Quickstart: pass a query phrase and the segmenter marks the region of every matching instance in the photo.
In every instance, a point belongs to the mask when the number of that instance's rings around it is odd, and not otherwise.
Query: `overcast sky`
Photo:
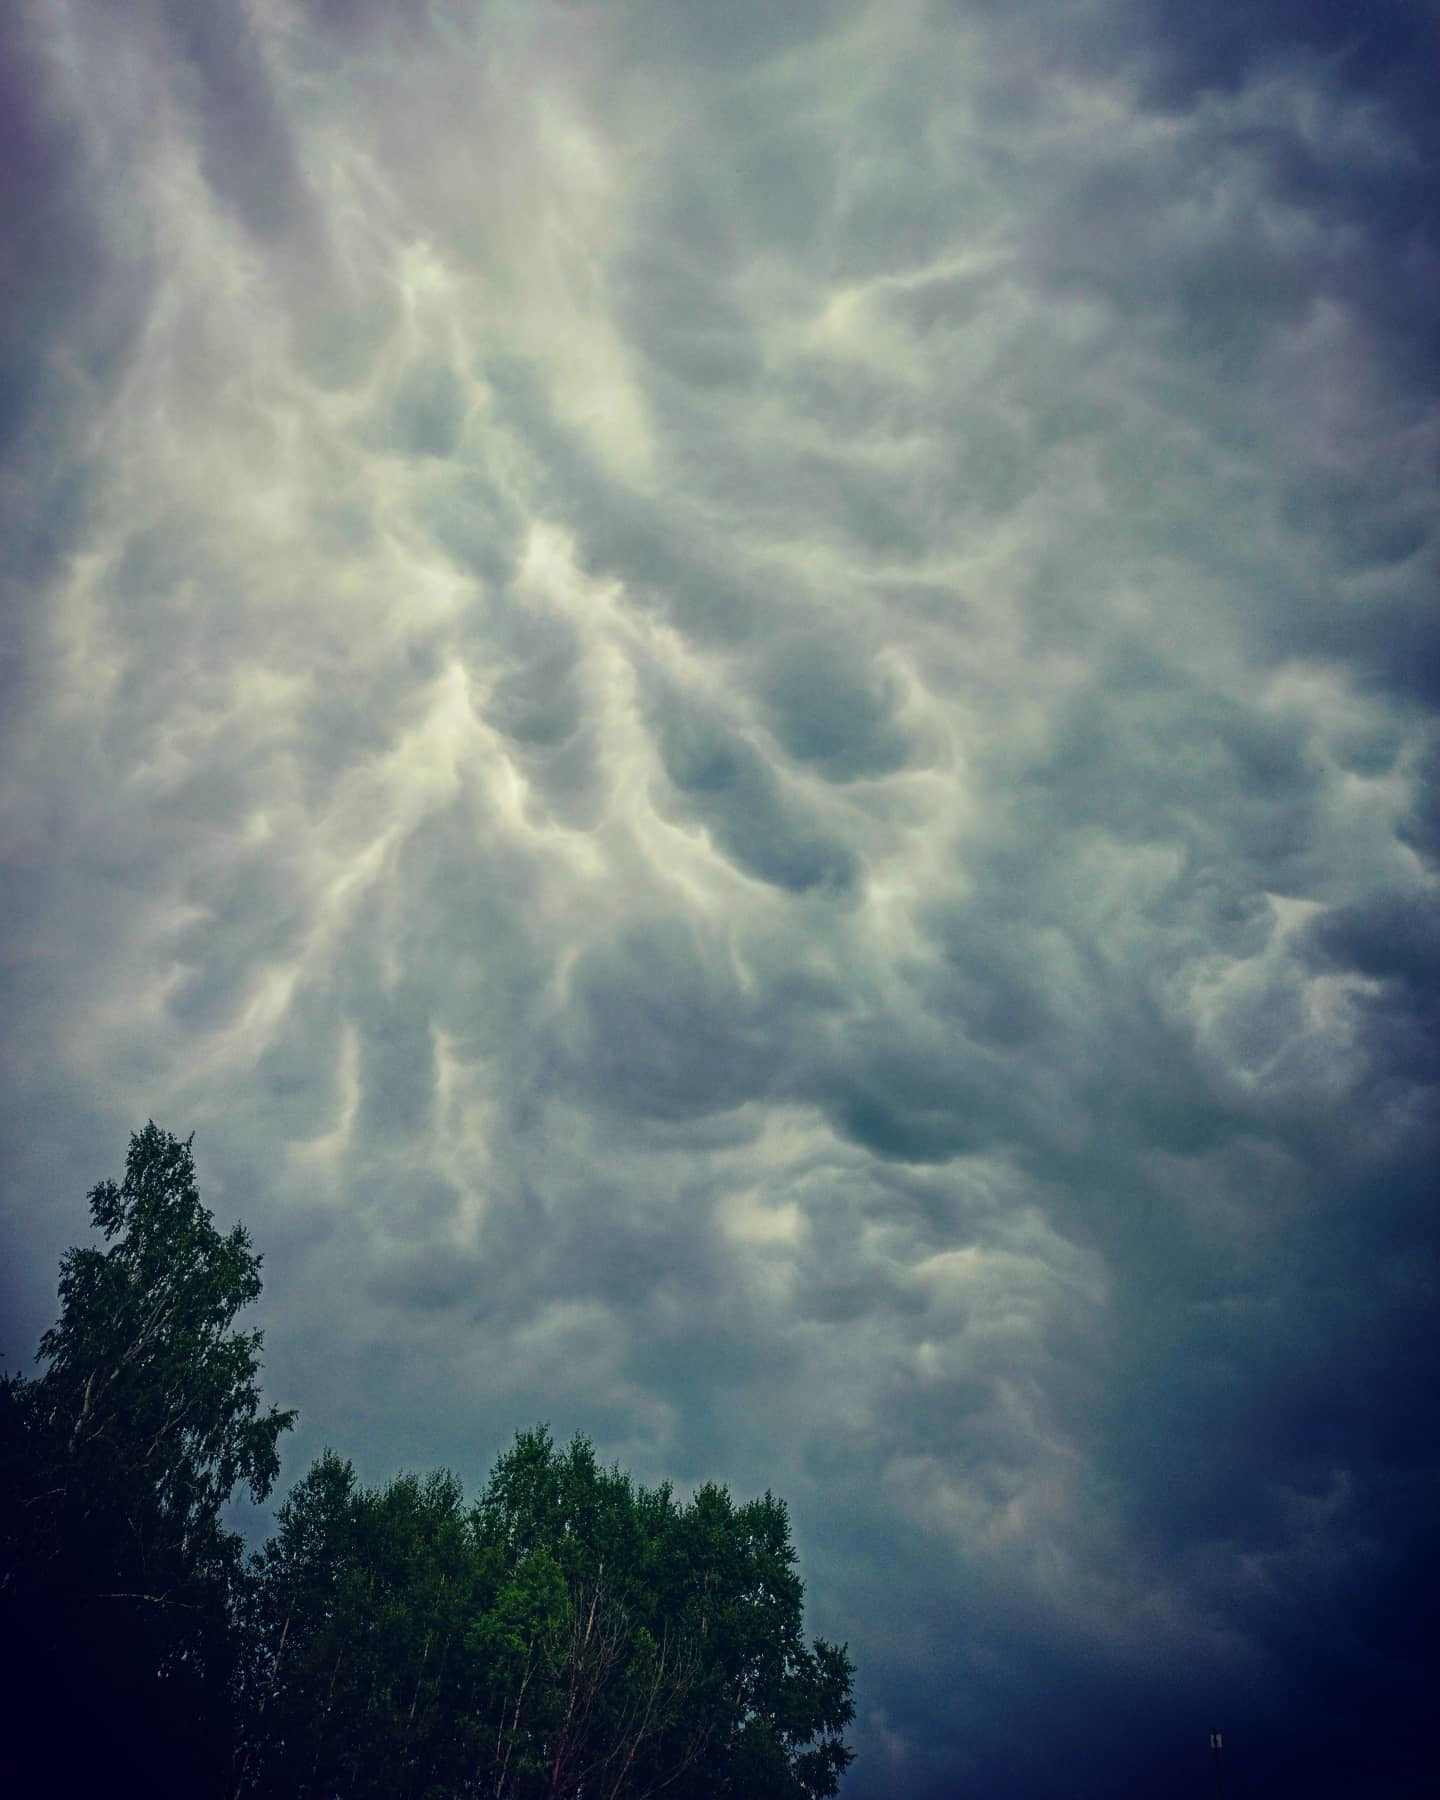
[[[20,0],[0,39],[3,1017],[4,1361],[19,1366],[54,1313],[55,1262],[146,1117],[194,1139],[204,1198],[264,1251],[269,1397],[302,1409],[284,1479],[333,1443],[371,1479],[446,1462],[476,1485],[518,1425],[584,1432],[637,1476],[788,1498],[815,1630],[848,1641],[859,1669],[851,1800],[1209,1794],[1216,1723],[1234,1794],[1420,1794],[1421,1687],[1433,1695],[1440,914],[1436,12],[1427,0],[967,0],[509,0]]]

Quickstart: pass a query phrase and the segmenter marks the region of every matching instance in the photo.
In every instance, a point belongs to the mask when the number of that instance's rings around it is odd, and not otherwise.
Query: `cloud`
[[[270,1383],[303,1413],[292,1462],[334,1441],[372,1474],[448,1460],[475,1481],[517,1424],[585,1429],[643,1479],[718,1480],[791,1500],[817,1629],[849,1638],[862,1676],[853,1794],[1049,1793],[1078,1766],[1115,1788],[1198,1781],[1215,1719],[1252,1778],[1347,1792],[1360,1761],[1401,1793],[1419,1753],[1423,1575],[1431,1567],[1436,983],[1433,251],[1420,223],[1436,145],[1414,83],[1416,21],[1391,9],[1343,33],[1333,9],[1264,5],[1224,35],[1167,7],[248,4],[223,23],[158,3],[126,25],[81,0],[3,28],[13,353],[0,373],[6,575],[3,985],[15,1051],[3,1111],[11,1357],[48,1322],[56,1254],[79,1230],[79,1200],[147,1115],[195,1138],[206,1198],[264,1249]]]

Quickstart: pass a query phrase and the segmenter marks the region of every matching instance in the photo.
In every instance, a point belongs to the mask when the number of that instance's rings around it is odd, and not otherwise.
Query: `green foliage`
[[[451,1476],[401,1477],[382,1489],[358,1488],[350,1466],[327,1452],[289,1496],[274,1539],[256,1559],[243,1786],[262,1795],[441,1795],[626,1797],[650,1794],[806,1797],[833,1794],[851,1755],[841,1736],[853,1713],[846,1651],[802,1636],[802,1594],[784,1504],[771,1496],[737,1507],[723,1489],[707,1485],[682,1507],[668,1488],[639,1489],[618,1469],[602,1469],[584,1438],[559,1451],[544,1429],[519,1435],[468,1512]]]
[[[222,1238],[199,1199],[190,1147],[151,1124],[132,1138],[124,1183],[103,1182],[90,1193],[92,1221],[113,1247],[71,1249],[62,1261],[59,1322],[41,1338],[40,1355],[50,1365],[35,1388],[36,1419],[54,1447],[62,1446],[70,1480],[96,1508],[112,1503],[120,1487],[145,1516],[142,1556],[149,1569],[184,1583],[225,1550],[216,1512],[242,1481],[257,1501],[265,1499],[279,1470],[278,1440],[295,1415],[260,1411],[258,1380],[262,1335],[231,1330],[235,1315],[260,1295],[260,1262],[242,1225]]]
[[[232,1612],[244,1565],[242,1541],[222,1525],[219,1511],[240,1483],[263,1500],[278,1473],[278,1440],[294,1415],[261,1408],[258,1388],[261,1336],[232,1330],[235,1315],[260,1294],[259,1262],[241,1226],[221,1237],[197,1194],[190,1146],[151,1124],[132,1138],[123,1183],[103,1182],[89,1196],[93,1221],[110,1248],[72,1248],[61,1261],[59,1320],[41,1339],[38,1379],[7,1378],[0,1417],[4,1440],[0,1517],[0,1598],[6,1627],[28,1640],[27,1715],[39,1727],[49,1695],[81,1671],[115,1700],[111,1728],[117,1742],[143,1743],[147,1729],[180,1739],[171,1761],[180,1768],[187,1739],[200,1765],[218,1754],[235,1645]]]
[[[245,1740],[241,1758],[241,1790],[280,1795],[422,1796],[459,1793],[471,1762],[474,1732],[469,1713],[475,1677],[468,1634],[494,1587],[474,1550],[459,1486],[451,1475],[403,1476],[382,1489],[359,1488],[350,1464],[327,1451],[291,1493],[279,1513],[277,1533],[256,1559],[247,1626],[248,1654],[243,1673]]]
[[[815,1800],[835,1793],[849,1758],[852,1667],[845,1649],[803,1636],[803,1596],[784,1503],[770,1494],[741,1505],[713,1484],[684,1502],[600,1465],[585,1438],[558,1449],[545,1428],[519,1434],[472,1505],[446,1472],[362,1487],[351,1464],[328,1450],[290,1491],[266,1546],[249,1560],[220,1511],[239,1485],[263,1501],[278,1472],[278,1442],[294,1416],[260,1406],[260,1334],[235,1331],[235,1315],[260,1294],[259,1262],[242,1227],[222,1237],[197,1196],[190,1146],[151,1125],[132,1139],[124,1181],[92,1190],[91,1215],[108,1248],[71,1249],[61,1264],[59,1321],[41,1340],[38,1378],[0,1377],[0,1632],[25,1652],[4,1686],[28,1732],[34,1791],[91,1793],[116,1784],[162,1794],[373,1800],[636,1800],[663,1790],[675,1800]]]

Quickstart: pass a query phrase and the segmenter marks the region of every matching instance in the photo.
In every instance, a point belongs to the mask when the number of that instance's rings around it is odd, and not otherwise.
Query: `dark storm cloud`
[[[257,1060],[254,1077],[266,1108],[287,1141],[305,1141],[337,1128],[344,1100],[339,1066],[343,1015],[328,993],[308,986],[294,995],[281,1027]]]
[[[232,208],[247,228],[264,240],[284,233],[305,196],[290,134],[263,66],[255,36],[244,10],[219,10],[182,5],[181,0],[162,0],[158,13],[179,65],[179,89],[198,139],[204,173],[222,204]]]
[[[597,1088],[606,1103],[629,1115],[675,1119],[732,1108],[764,1092],[780,1050],[756,1029],[733,976],[690,928],[674,923],[629,926],[615,945],[596,948],[579,961],[571,977],[575,1003],[567,1055],[579,1079]]]
[[[502,588],[509,584],[524,546],[525,518],[512,497],[507,494],[483,465],[457,468],[446,461],[427,471],[417,488],[415,508],[428,533],[450,558],[489,587]]]
[[[844,895],[855,886],[858,875],[854,856],[844,844],[828,838],[785,799],[774,774],[759,752],[718,718],[707,717],[691,696],[661,693],[652,707],[657,743],[665,771],[686,810],[706,826],[718,848],[747,874],[797,894],[822,889]]]
[[[132,30],[85,6],[5,27],[4,190],[15,353],[6,364],[6,993],[18,1054],[3,1110],[16,1343],[40,1330],[79,1199],[147,1115],[196,1136],[207,1200],[264,1248],[271,1384],[303,1413],[293,1461],[334,1441],[374,1474],[447,1460],[475,1479],[516,1424],[585,1428],[643,1479],[718,1480],[791,1500],[817,1630],[849,1638],[861,1670],[853,1795],[1203,1789],[1206,1733],[1218,1720],[1251,1787],[1410,1792],[1429,1651],[1419,1596],[1433,1567],[1436,767],[1433,248],[1423,224],[1435,131],[1420,103],[1421,13],[1264,4],[1225,25],[1166,6],[391,6],[315,0],[293,9],[152,7]]]
[[[1361,977],[1366,989],[1357,1001],[1357,1036],[1368,1057],[1375,1102],[1381,1102],[1385,1094],[1406,1095],[1415,1106],[1428,1106],[1439,1100],[1440,1076],[1440,923],[1430,894],[1422,892],[1382,894],[1369,901],[1327,911],[1313,922],[1309,940],[1321,965]]]
[[[1122,646],[1113,653],[1055,720],[1047,757],[1027,775],[1044,813],[1058,832],[1099,828],[1121,842],[1176,846],[1195,881],[1225,865],[1230,881],[1244,881],[1252,894],[1292,892],[1302,883],[1322,778],[1299,728],[1291,722],[1273,720],[1189,679],[1150,650]]]
[[[677,207],[680,235],[679,253],[670,246],[640,254],[625,272],[626,301],[623,314],[627,333],[641,345],[647,359],[663,374],[701,388],[732,392],[755,382],[762,370],[744,315],[718,288],[710,267],[684,260],[685,235],[694,231],[693,217],[707,205],[703,193],[686,197]]]
[[[63,317],[80,311],[80,283],[101,256],[97,224],[84,202],[83,159],[61,123],[44,106],[44,73],[19,14],[8,17],[0,45],[0,77],[4,98],[0,163],[5,229],[3,251],[9,325],[0,414],[7,445],[26,423],[32,398],[47,374],[45,357],[37,354],[37,335],[60,309]]]
[[[571,620],[562,612],[549,610],[513,593],[493,610],[485,629],[477,635],[475,675],[488,689],[480,709],[486,721],[508,740],[508,753],[528,784],[531,805],[555,821],[583,830],[599,822],[606,794],[597,766],[598,739],[590,715],[581,640]]]
[[[650,50],[662,68],[671,59],[693,79],[722,78],[743,72],[787,54],[807,54],[848,15],[858,10],[850,0],[836,7],[827,0],[801,0],[780,10],[761,0],[739,0],[721,17],[701,0],[679,0],[679,4],[667,4],[667,0],[645,0],[629,12],[621,27],[626,42],[638,50]]]
[[[1440,733],[1437,733],[1417,768],[1413,795],[1409,807],[1397,824],[1396,831],[1400,840],[1432,864],[1440,864]]]
[[[589,445],[566,430],[556,416],[554,401],[538,373],[505,357],[484,367],[505,424],[537,453],[539,483],[549,505],[577,530],[577,554],[587,573],[622,580],[629,604],[662,612],[692,639],[731,641],[745,637],[771,585],[764,572],[753,568],[742,544],[731,555],[711,522],[697,510],[669,512],[652,508],[604,466]]]
[[[510,739],[529,748],[551,749],[566,743],[581,727],[583,698],[577,678],[578,634],[567,618],[517,606],[506,638],[513,651],[507,667],[492,686],[485,708],[487,717]]]
[[[25,694],[18,684],[24,656],[44,654],[33,633],[45,584],[81,533],[94,502],[98,473],[82,442],[86,408],[122,374],[143,319],[153,268],[143,233],[122,248],[109,238],[98,206],[94,164],[58,97],[39,24],[15,12],[0,27],[0,279],[5,295],[6,328],[0,348],[0,498],[7,548],[3,583],[6,634],[0,670],[6,720],[14,725],[24,710]]]
[[[1235,90],[1267,69],[1307,54],[1329,68],[1348,92],[1396,117],[1406,129],[1424,138],[1434,131],[1433,111],[1426,103],[1424,70],[1437,45],[1434,11],[1397,0],[1382,0],[1359,13],[1339,0],[1304,5],[1301,0],[1264,0],[1224,26],[1214,15],[1199,15],[1172,0],[1143,0],[1135,15],[1149,29],[1144,42],[1153,62],[1155,89],[1173,103],[1193,98],[1209,89]]]
[[[843,652],[838,645],[799,640],[772,648],[756,683],[776,737],[791,757],[818,770],[830,780],[843,782],[892,774],[909,762],[914,748],[895,719],[896,701],[893,682],[859,656]]]

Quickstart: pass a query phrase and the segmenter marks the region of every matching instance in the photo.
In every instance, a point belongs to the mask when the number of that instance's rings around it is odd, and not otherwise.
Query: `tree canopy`
[[[545,1426],[519,1434],[472,1502],[448,1471],[363,1486],[349,1460],[327,1450],[290,1490],[264,1547],[249,1557],[220,1512],[239,1485],[263,1501],[279,1472],[278,1442],[295,1415],[260,1405],[260,1334],[234,1331],[235,1315],[260,1294],[259,1261],[242,1226],[221,1237],[197,1196],[190,1146],[151,1125],[132,1139],[124,1183],[103,1182],[90,1194],[92,1220],[111,1247],[70,1250],[61,1264],[59,1321],[41,1340],[38,1378],[0,1377],[0,1626],[19,1652],[11,1681],[36,1777],[49,1793],[92,1792],[100,1776],[139,1779],[149,1792],[406,1800],[636,1800],[662,1791],[679,1799],[802,1800],[835,1794],[847,1764],[853,1669],[846,1648],[804,1636],[803,1596],[785,1503],[771,1494],[741,1504],[713,1483],[680,1500],[668,1483],[650,1489],[600,1462],[584,1436],[558,1448]],[[64,1731],[82,1696],[95,1731],[82,1742]]]
[[[294,1415],[261,1407],[258,1385],[262,1336],[233,1330],[234,1319],[260,1292],[260,1261],[241,1225],[222,1237],[198,1196],[191,1146],[150,1124],[131,1139],[124,1180],[101,1182],[89,1195],[92,1222],[111,1247],[71,1248],[61,1262],[58,1321],[40,1340],[38,1378],[5,1377],[0,1392],[0,1595],[13,1662],[11,1690],[28,1739],[56,1778],[144,1754],[161,1738],[178,1779],[211,1780],[235,1662],[234,1599],[244,1579],[244,1542],[221,1521],[221,1508],[241,1483],[263,1501],[279,1472],[278,1442]],[[79,1687],[88,1693],[90,1731],[80,1737],[62,1728]]]
[[[650,1490],[599,1464],[582,1436],[562,1451],[544,1428],[520,1434],[469,1508],[453,1475],[403,1476],[378,1489],[360,1487],[350,1464],[327,1452],[289,1494],[274,1537],[255,1561],[244,1780],[247,1792],[299,1795],[644,1796],[664,1789],[678,1796],[820,1796],[834,1793],[850,1755],[841,1734],[852,1716],[850,1662],[844,1649],[802,1636],[802,1596],[784,1503],[771,1496],[737,1506],[723,1488],[707,1485],[682,1505],[667,1485]]]

